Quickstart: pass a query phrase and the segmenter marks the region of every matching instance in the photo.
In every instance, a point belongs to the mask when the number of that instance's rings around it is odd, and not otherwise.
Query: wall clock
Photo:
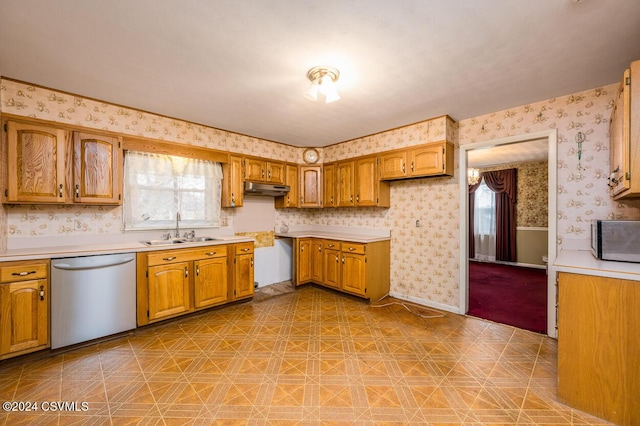
[[[306,163],[311,164],[313,164],[317,162],[319,158],[319,154],[317,149],[313,148],[308,148],[310,149],[306,149],[303,153],[303,159]]]

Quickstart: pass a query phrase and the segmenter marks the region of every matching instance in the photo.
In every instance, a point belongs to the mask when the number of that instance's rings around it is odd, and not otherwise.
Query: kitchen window
[[[143,152],[127,151],[125,155],[124,168],[124,191],[123,214],[124,226],[126,230],[156,229],[175,229],[177,214],[180,213],[180,226],[187,228],[218,227],[220,215],[222,170],[220,164],[212,161]]]

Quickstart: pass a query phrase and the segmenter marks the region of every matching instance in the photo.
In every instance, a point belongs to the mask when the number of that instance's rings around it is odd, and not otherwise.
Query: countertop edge
[[[391,236],[370,236],[354,234],[337,233],[309,230],[307,231],[299,231],[284,233],[277,232],[275,236],[279,238],[291,238],[295,239],[302,238],[320,238],[332,240],[337,240],[362,243],[368,243],[384,241],[389,241]]]
[[[245,242],[254,242],[255,238],[240,236],[230,236],[211,241],[189,243],[185,246],[181,245],[147,246],[139,242],[118,243],[68,246],[54,247],[43,247],[35,249],[22,249],[6,250],[0,254],[0,263],[12,261],[32,260],[58,258],[87,256],[111,254],[121,253],[158,251],[194,248],[206,246],[221,245],[231,244]]]
[[[565,272],[586,275],[624,279],[635,281],[640,281],[640,263],[621,262],[600,260],[595,258],[590,251],[582,250],[561,250],[558,254],[556,259],[552,266],[556,272]]]

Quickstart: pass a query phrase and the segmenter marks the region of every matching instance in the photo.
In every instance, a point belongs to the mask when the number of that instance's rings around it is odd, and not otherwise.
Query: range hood
[[[274,197],[286,195],[290,190],[290,186],[286,185],[279,185],[246,181],[245,180],[244,187],[244,194],[253,195],[274,196]]]

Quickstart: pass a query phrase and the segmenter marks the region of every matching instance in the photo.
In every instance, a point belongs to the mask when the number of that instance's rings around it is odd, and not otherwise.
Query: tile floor
[[[168,425],[199,424],[325,424],[516,425],[544,424],[563,425],[606,424],[606,422],[563,405],[556,400],[556,341],[545,336],[451,313],[427,319],[414,314],[432,315],[437,312],[412,308],[413,313],[400,304],[374,308],[361,300],[312,286],[272,297],[256,297],[255,301],[221,308],[177,321],[140,330],[133,335],[42,359],[0,364],[0,401],[48,402],[52,401],[87,402],[88,411],[68,412],[0,413],[0,425],[139,424]]]

